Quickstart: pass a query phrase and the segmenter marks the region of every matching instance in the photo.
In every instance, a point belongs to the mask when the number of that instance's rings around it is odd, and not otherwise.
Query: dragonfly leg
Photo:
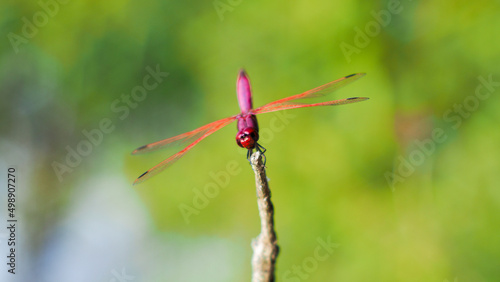
[[[258,143],[257,142],[256,150],[257,150],[263,154],[266,152],[266,148],[265,148]]]
[[[263,162],[264,166],[265,166],[267,159],[264,153],[266,152],[266,148],[265,148],[258,143],[257,142],[256,150],[260,152],[262,154],[263,158]]]
[[[253,149],[248,149],[247,154],[247,159],[250,163],[252,152],[253,154]]]

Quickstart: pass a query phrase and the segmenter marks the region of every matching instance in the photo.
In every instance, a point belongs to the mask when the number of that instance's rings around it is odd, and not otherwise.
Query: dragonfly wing
[[[278,100],[257,108],[252,111],[255,114],[271,112],[281,110],[296,108],[317,106],[326,105],[339,105],[352,103],[362,101],[368,99],[364,97],[355,97],[351,98],[332,101],[321,103],[310,104],[300,103],[291,103],[291,101],[324,96],[331,93],[340,88],[344,86],[357,80],[365,75],[365,73],[357,73],[336,80],[315,88],[302,93]]]
[[[343,99],[317,103],[308,104],[302,103],[289,103],[277,105],[273,105],[268,107],[262,107],[257,109],[252,113],[256,114],[265,113],[283,110],[308,107],[322,106],[326,106],[341,105],[354,103],[364,101],[370,99],[366,97],[352,97],[350,98]]]
[[[193,141],[198,139],[206,133],[220,124],[230,120],[236,119],[236,116],[232,116],[224,119],[213,122],[201,127],[191,131],[166,139],[145,145],[142,146],[136,149],[132,152],[133,155],[138,154],[142,154],[151,152],[170,147],[186,144],[192,143]]]
[[[139,176],[134,182],[133,185],[143,182],[148,179],[167,168],[184,155],[188,151],[192,148],[203,139],[232,122],[238,117],[236,116],[232,116],[206,125],[190,132],[181,135],[143,146],[135,150],[133,153],[141,153],[144,151],[150,151],[158,149],[166,146],[173,142],[184,142],[187,140],[194,140],[191,138],[197,137],[197,139],[187,146],[182,150],[168,158]],[[177,137],[182,136],[179,138]]]

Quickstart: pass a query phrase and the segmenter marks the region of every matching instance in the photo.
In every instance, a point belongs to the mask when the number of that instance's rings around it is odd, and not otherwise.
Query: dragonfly
[[[132,153],[133,155],[146,153],[172,146],[181,145],[185,146],[182,150],[174,154],[142,174],[134,181],[134,185],[141,183],[169,167],[183,156],[196,145],[201,141],[217,131],[235,121],[237,121],[237,130],[236,141],[237,145],[248,150],[247,157],[251,155],[254,149],[264,153],[265,149],[258,143],[259,137],[259,131],[256,115],[266,113],[284,110],[309,107],[341,105],[354,103],[367,100],[367,97],[354,97],[317,103],[300,103],[302,99],[321,97],[357,80],[365,75],[365,73],[357,73],[349,75],[315,88],[308,91],[275,101],[254,109],[253,107],[252,96],[250,81],[246,72],[242,69],[238,74],[236,86],[237,98],[241,112],[239,114],[215,121],[191,131],[166,139],[145,145],[135,149]]]

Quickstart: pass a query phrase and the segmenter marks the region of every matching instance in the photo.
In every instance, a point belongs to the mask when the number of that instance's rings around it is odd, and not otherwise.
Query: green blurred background
[[[0,159],[2,183],[6,183],[7,167],[17,167],[18,262],[16,275],[1,271],[2,281],[250,281],[251,240],[260,232],[253,174],[242,149],[235,144],[235,123],[204,140],[173,166],[138,187],[130,184],[143,172],[175,152],[175,148],[147,155],[131,156],[130,152],[138,146],[186,132],[215,120],[239,113],[234,87],[238,70],[244,66],[251,79],[255,106],[296,94],[352,73],[367,72],[367,76],[328,97],[332,99],[359,96],[371,97],[370,101],[346,106],[303,109],[259,115],[275,211],[276,228],[281,249],[277,266],[277,281],[498,281],[500,277],[500,161],[499,100],[500,76],[500,3],[496,1],[237,1],[60,1],[22,2],[10,0],[1,1],[0,86]],[[122,100],[143,85],[149,69],[169,73],[135,102]],[[0,233],[2,256],[7,255],[6,230]],[[7,217],[6,191],[1,194],[3,219]],[[319,241],[331,241],[336,247],[329,254]],[[84,156],[67,156],[79,148]],[[211,187],[209,198],[198,196]],[[94,143],[83,132],[91,132]]]

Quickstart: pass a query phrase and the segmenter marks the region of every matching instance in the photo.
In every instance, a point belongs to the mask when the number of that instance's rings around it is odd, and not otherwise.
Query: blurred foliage
[[[45,239],[64,216],[75,189],[90,177],[120,174],[129,184],[144,171],[175,152],[175,148],[144,156],[130,156],[130,152],[140,145],[170,137],[238,112],[235,90],[236,72],[244,66],[251,79],[255,106],[298,93],[355,72],[365,72],[369,75],[328,97],[368,96],[370,101],[348,106],[290,111],[289,122],[262,139],[261,144],[267,148],[267,165],[276,213],[276,225],[281,251],[278,261],[278,278],[287,281],[493,281],[499,278],[500,175],[499,90],[500,2],[492,0],[466,1],[219,1],[70,1],[66,4],[47,0],[55,6],[45,10],[36,2],[3,1],[0,5],[2,42],[0,46],[1,146],[4,157],[29,167],[29,197],[25,203],[30,246],[35,255],[44,248]],[[250,274],[250,240],[259,233],[253,176],[244,151],[234,144],[235,125],[231,125],[203,141],[171,168],[139,186],[120,186],[140,198],[152,219],[151,229],[160,234],[179,233],[187,243],[199,236],[215,236],[236,243],[243,258],[229,266],[232,281],[247,281]],[[81,131],[98,129],[103,119],[110,119],[113,129],[59,182],[52,163],[65,163],[69,147],[75,149],[86,137]],[[226,173],[229,162],[238,170],[209,202],[187,225],[178,205],[193,205],[196,193],[215,181],[210,173]],[[132,107],[121,99],[142,85],[149,68],[169,72],[167,77]],[[340,244],[326,260],[310,264],[319,238]],[[272,129],[280,114],[259,115],[260,127]],[[293,272],[294,265],[311,270],[303,277]],[[33,15],[52,10],[45,24]],[[129,109],[126,115],[112,106],[116,103]],[[436,129],[444,135],[441,141],[435,139]],[[476,90],[479,86],[483,98],[478,98]],[[483,81],[495,81],[485,87]]]

